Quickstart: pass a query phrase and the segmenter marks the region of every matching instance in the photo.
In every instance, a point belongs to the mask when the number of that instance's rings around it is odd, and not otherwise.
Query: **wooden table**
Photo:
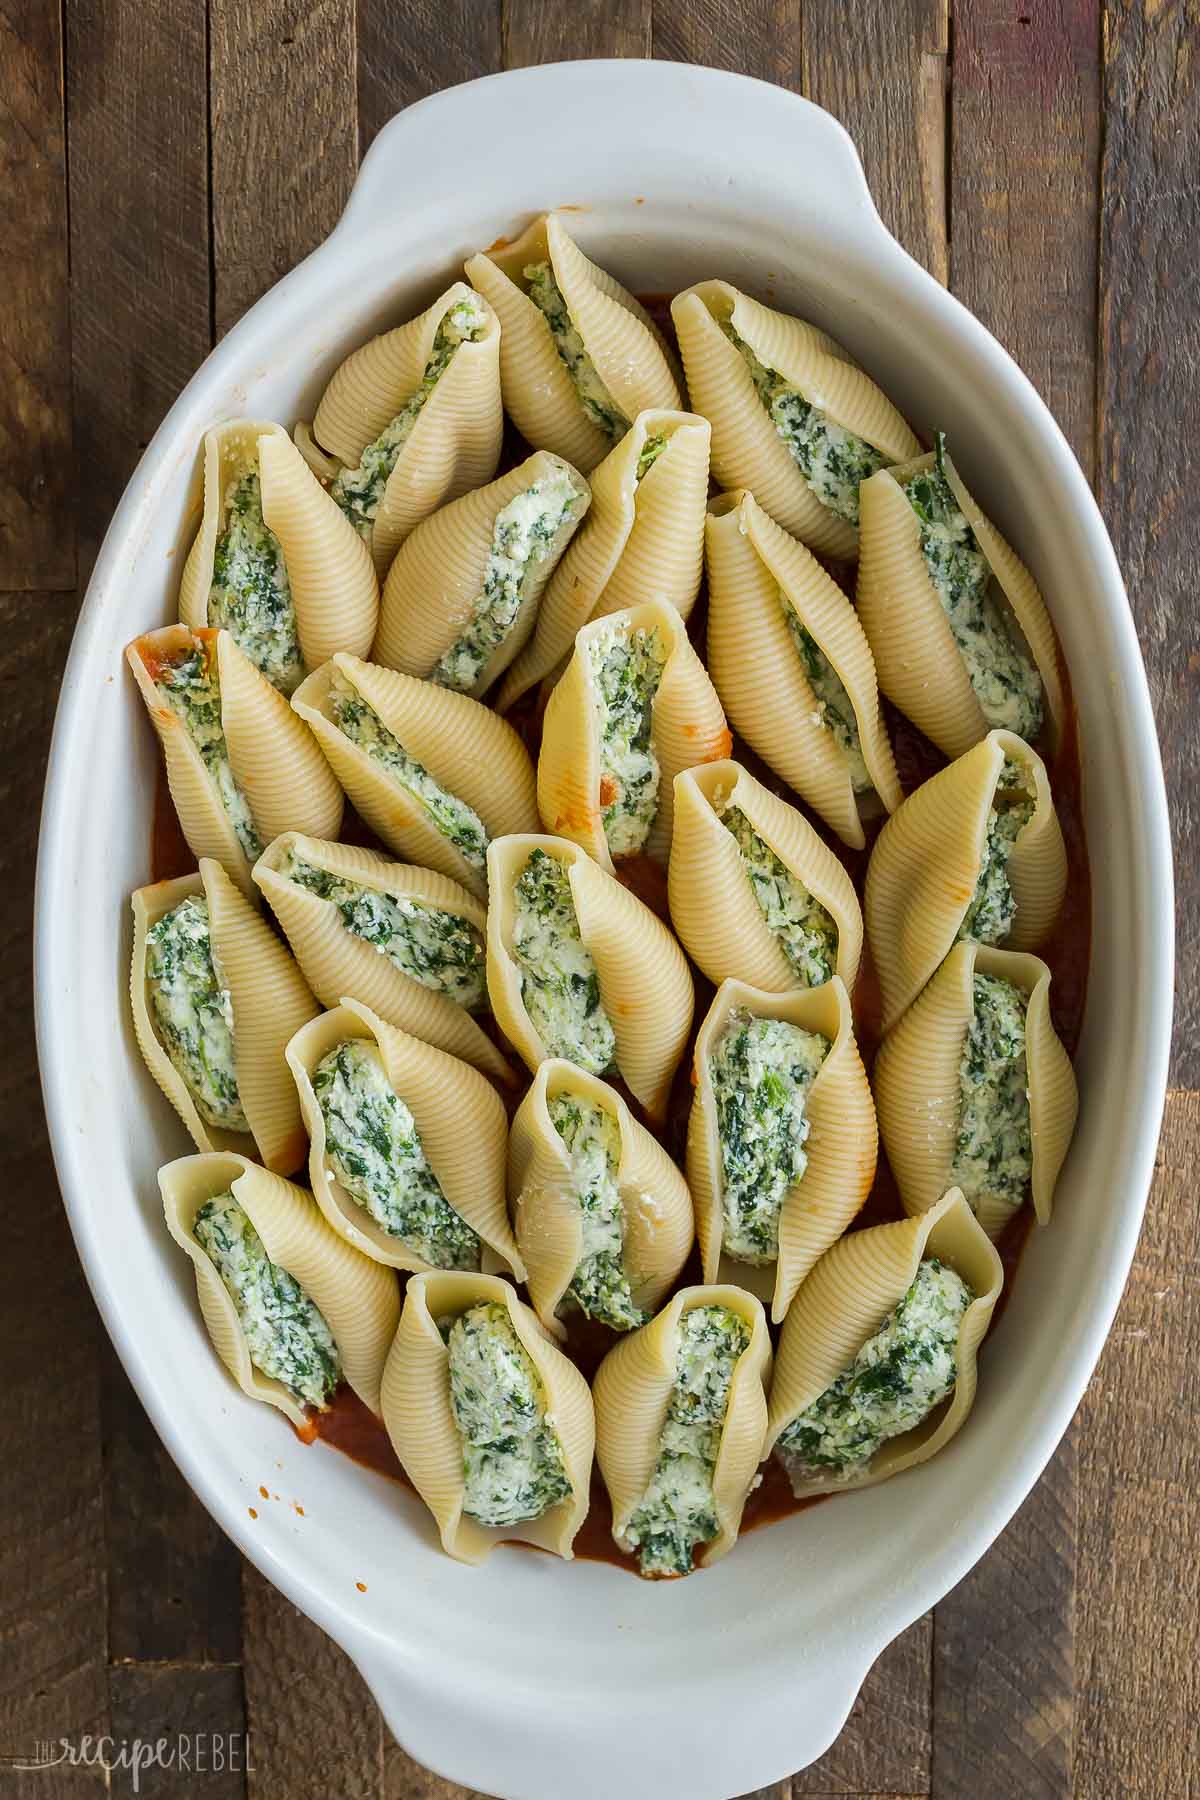
[[[1196,781],[1200,755],[1200,647],[1193,596],[1200,526],[1185,467],[1196,431],[1200,11],[1193,0],[954,0],[869,0],[366,0],[41,0],[17,0],[0,21],[0,126],[5,172],[5,292],[0,313],[0,772],[3,1049],[0,1053],[5,1283],[0,1350],[0,1758],[87,1733],[144,1738],[250,1729],[253,1773],[142,1775],[141,1793],[261,1800],[453,1800],[464,1792],[420,1770],[391,1740],[352,1666],[246,1564],[185,1489],[133,1396],[95,1316],[60,1208],[41,1115],[30,1022],[30,898],[42,769],[62,661],[99,536],[142,447],[188,376],[244,308],[329,232],[349,191],[361,149],[393,112],[431,90],[504,67],[582,55],[666,56],[740,69],[800,90],[838,114],[858,141],[882,214],[913,254],[984,320],[1038,384],[1093,479],[1130,586],[1159,717],[1180,853],[1182,970],[1177,1048],[1155,1191],[1135,1270],[1116,1326],[1075,1425],[1028,1503],[974,1574],[881,1657],[838,1743],[819,1764],[770,1790],[770,1800],[802,1795],[1166,1797],[1197,1792],[1199,1443],[1194,1372],[1200,1346],[1194,1158],[1200,1145],[1200,993],[1190,961],[1200,929]],[[91,1796],[105,1777],[83,1766],[18,1774],[0,1764],[0,1796]],[[132,1792],[132,1775],[116,1768],[112,1791]]]

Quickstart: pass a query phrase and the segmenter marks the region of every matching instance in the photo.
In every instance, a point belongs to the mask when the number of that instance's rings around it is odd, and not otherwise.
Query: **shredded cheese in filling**
[[[580,1257],[566,1294],[586,1314],[619,1331],[634,1329],[645,1321],[646,1314],[633,1303],[631,1281],[625,1267],[623,1237],[624,1211],[617,1179],[621,1151],[620,1132],[616,1118],[605,1108],[580,1097],[560,1094],[547,1101],[548,1114],[570,1157],[570,1182],[581,1213],[582,1240]]]
[[[1034,814],[1034,796],[1027,784],[1027,776],[1021,767],[1006,757],[997,782],[987,820],[985,849],[976,886],[957,936],[986,944],[1000,943],[1010,934],[1017,908],[1008,875],[1008,862],[1017,839]]]
[[[479,1303],[458,1316],[449,1327],[447,1337],[451,1408],[463,1447],[464,1513],[485,1526],[510,1526],[537,1519],[572,1493],[561,1445],[547,1411],[545,1391],[534,1364],[513,1329],[507,1310],[496,1303]]]
[[[960,1109],[958,1135],[948,1183],[960,1187],[974,1212],[986,1211],[990,1224],[997,1214],[1016,1212],[1029,1196],[1032,1171],[1032,1143],[1026,1048],[1026,996],[1016,985],[1003,978],[979,974],[973,978],[973,1009],[964,1042],[959,1072]]]
[[[598,1075],[611,1068],[616,1056],[616,1035],[602,1004],[599,981],[593,959],[583,942],[573,902],[567,866],[539,848],[533,850],[516,882],[512,953],[520,971],[522,1001],[548,1057],[562,1057]]]
[[[247,860],[253,863],[261,853],[262,845],[247,799],[235,781],[222,720],[219,674],[215,655],[202,640],[193,640],[192,648],[180,651],[168,661],[159,662],[155,674],[155,686],[173,712],[181,719],[216,789],[223,809]]]
[[[250,1129],[242,1106],[237,1079],[231,996],[218,979],[213,955],[208,904],[202,896],[188,897],[154,923],[147,934],[145,972],[148,1003],[156,1035],[193,1099],[200,1116],[208,1125],[230,1131],[248,1133]]]
[[[667,656],[658,629],[633,629],[626,623],[613,623],[596,632],[586,646],[595,696],[600,768],[600,799],[603,827],[611,856],[635,854],[643,848],[658,812],[660,767],[653,740],[653,706]]]
[[[305,676],[294,602],[282,547],[263,519],[260,476],[257,464],[228,482],[222,502],[225,525],[215,544],[212,582],[208,603],[208,624],[228,630],[250,661],[280,690],[289,695]]]
[[[780,599],[788,629],[816,706],[815,722],[828,730],[844,753],[853,791],[856,795],[870,791],[873,785],[863,754],[857,717],[848,693],[832,665],[812,635],[802,624],[786,595],[780,589]]]
[[[600,376],[571,317],[566,301],[557,284],[549,261],[526,266],[522,271],[528,297],[544,315],[557,351],[571,378],[586,416],[615,443],[629,430],[630,422],[616,404]]]
[[[741,809],[726,802],[721,811],[722,822],[735,840],[750,887],[767,927],[774,936],[801,985],[808,987],[821,985],[835,973],[838,950],[838,929],[830,914],[757,833]]]

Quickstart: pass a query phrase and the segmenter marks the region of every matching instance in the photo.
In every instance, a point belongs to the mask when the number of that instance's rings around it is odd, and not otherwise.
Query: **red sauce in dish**
[[[388,1437],[385,1427],[348,1385],[344,1383],[337,1389],[330,1407],[311,1416],[315,1437],[346,1455],[358,1464],[405,1485],[410,1485]]]

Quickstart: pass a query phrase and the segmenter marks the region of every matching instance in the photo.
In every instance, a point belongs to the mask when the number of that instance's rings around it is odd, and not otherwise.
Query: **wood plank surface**
[[[652,44],[652,0],[503,0],[503,55],[505,68],[590,57],[649,57]]]
[[[397,111],[432,92],[498,71],[502,66],[502,0],[410,0],[401,8],[392,0],[358,0],[358,112],[360,145],[364,152],[379,130]]]

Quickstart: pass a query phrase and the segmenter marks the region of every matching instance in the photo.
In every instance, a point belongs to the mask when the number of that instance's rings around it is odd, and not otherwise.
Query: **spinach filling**
[[[646,438],[641,449],[635,471],[635,484],[639,484],[667,447],[668,439],[664,434],[654,434]]]
[[[598,631],[586,646],[595,694],[600,768],[600,802],[605,836],[611,856],[634,854],[643,848],[658,811],[660,768],[652,736],[653,707],[667,656],[657,628],[645,630],[614,623]]]
[[[319,1061],[311,1079],[325,1125],[327,1158],[338,1181],[381,1228],[433,1268],[478,1270],[482,1248],[478,1236],[449,1203],[427,1159],[412,1113],[389,1083],[378,1048],[363,1039],[344,1040]]]
[[[808,1090],[831,1046],[828,1039],[785,1021],[756,1017],[742,1009],[735,1009],[708,1060],[717,1116],[723,1176],[723,1248],[732,1259],[759,1264],[771,1263],[778,1256],[780,1216],[786,1195],[801,1180],[808,1164],[804,1146],[810,1131],[806,1108]]]
[[[1033,816],[1034,796],[1027,786],[1028,777],[1016,763],[1006,757],[999,777],[987,819],[985,851],[974,893],[957,935],[959,939],[971,939],[984,944],[997,944],[1008,936],[1015,918],[1016,904],[1008,877],[1008,862],[1017,838]]]
[[[515,884],[512,953],[520,972],[522,1002],[548,1057],[562,1057],[591,1072],[601,1075],[613,1065],[616,1054],[616,1036],[603,1006],[595,963],[583,942],[572,898],[568,869],[559,859],[538,848],[532,851]]]
[[[342,733],[395,781],[423,810],[432,826],[454,846],[471,867],[481,874],[485,871],[488,835],[481,819],[466,803],[442,787],[426,769],[405,751],[402,745],[339,669],[333,670],[329,696],[333,720]]]
[[[953,1391],[957,1376],[958,1339],[963,1315],[975,1295],[955,1272],[933,1257],[921,1262],[912,1285],[850,1364],[816,1400],[790,1422],[777,1439],[777,1452],[796,1486],[823,1476],[849,1480],[863,1471],[884,1442],[916,1427]]]
[[[281,544],[263,520],[259,470],[256,465],[229,483],[222,498],[225,527],[216,540],[207,618],[211,627],[228,629],[246,656],[280,690],[289,695],[305,676],[295,609]]]
[[[619,1123],[607,1109],[578,1097],[559,1095],[548,1100],[548,1114],[570,1157],[572,1190],[580,1208],[582,1235],[581,1254],[566,1294],[586,1314],[619,1331],[635,1329],[645,1322],[646,1314],[633,1303],[631,1282],[625,1270],[623,1238],[623,1207],[617,1180],[621,1149]]]
[[[565,469],[521,492],[496,514],[480,595],[475,598],[471,617],[463,632],[440,658],[429,677],[436,684],[467,693],[475,687],[487,663],[514,626],[531,582],[581,498]]]
[[[993,583],[992,572],[974,532],[958,504],[945,472],[945,436],[937,433],[934,467],[909,479],[903,490],[920,523],[921,548],[930,580],[942,606],[984,718],[990,728],[1006,728],[1029,741],[1035,740],[1043,721],[1043,695],[1040,674]]]
[[[778,372],[764,365],[728,321],[721,321],[721,329],[740,352],[751,374],[759,399],[806,482],[818,500],[842,520],[857,529],[859,521],[859,485],[886,464],[887,456],[863,439],[832,420],[820,407],[811,403]]]
[[[556,349],[571,378],[586,416],[615,443],[629,430],[630,422],[619,409],[601,378],[572,319],[565,299],[555,280],[549,261],[526,266],[522,272],[528,297],[545,317]]]
[[[863,754],[857,717],[849,696],[837,673],[813,637],[800,621],[786,595],[780,589],[780,599],[786,623],[816,705],[815,723],[829,730],[844,753],[853,791],[856,795],[870,791],[873,785]]]
[[[201,1118],[210,1126],[233,1132],[250,1132],[238,1089],[233,1034],[233,1013],[230,993],[220,985],[213,956],[207,900],[200,896],[186,898],[152,925],[147,934],[145,969],[147,997],[156,1035],[192,1097]]]
[[[775,936],[786,959],[802,986],[820,986],[835,973],[838,950],[838,930],[831,916],[755,830],[739,807],[726,804],[719,815],[737,845],[746,876],[767,928]]]
[[[403,975],[473,1011],[485,1009],[487,1001],[484,941],[480,932],[465,917],[406,896],[395,896],[311,865],[290,852],[280,873],[297,885],[336,905],[343,927],[385,956]]]
[[[297,1401],[324,1410],[341,1380],[341,1358],[329,1325],[312,1299],[287,1271],[269,1259],[259,1235],[230,1189],[207,1200],[196,1213],[192,1234],[209,1257],[234,1305],[252,1364],[265,1376],[283,1383]]]
[[[173,712],[181,719],[217,791],[223,809],[248,861],[254,862],[263,848],[246,797],[238,786],[232,770],[222,720],[219,676],[215,653],[200,640],[193,640],[192,648],[175,653],[169,661],[160,662],[155,671],[155,686]]]
[[[965,1038],[959,1072],[960,1107],[958,1133],[948,1184],[959,1186],[974,1212],[1011,1213],[1020,1208],[1029,1195],[1032,1172],[1032,1143],[1026,1048],[1027,997],[1016,985],[1003,978],[978,974],[973,978],[973,1010]]]
[[[691,1572],[694,1548],[715,1539],[720,1529],[713,1491],[713,1482],[735,1366],[750,1343],[750,1330],[741,1318],[723,1306],[690,1308],[680,1318],[674,1383],[660,1439],[657,1459],[650,1483],[625,1528],[624,1542],[638,1553],[640,1574],[650,1577],[684,1576]]]
[[[537,1519],[572,1493],[561,1445],[546,1415],[546,1396],[535,1366],[514,1331],[506,1308],[494,1303],[478,1303],[455,1319],[447,1335],[451,1410],[462,1441],[464,1484],[463,1513],[486,1526],[510,1526]]]

